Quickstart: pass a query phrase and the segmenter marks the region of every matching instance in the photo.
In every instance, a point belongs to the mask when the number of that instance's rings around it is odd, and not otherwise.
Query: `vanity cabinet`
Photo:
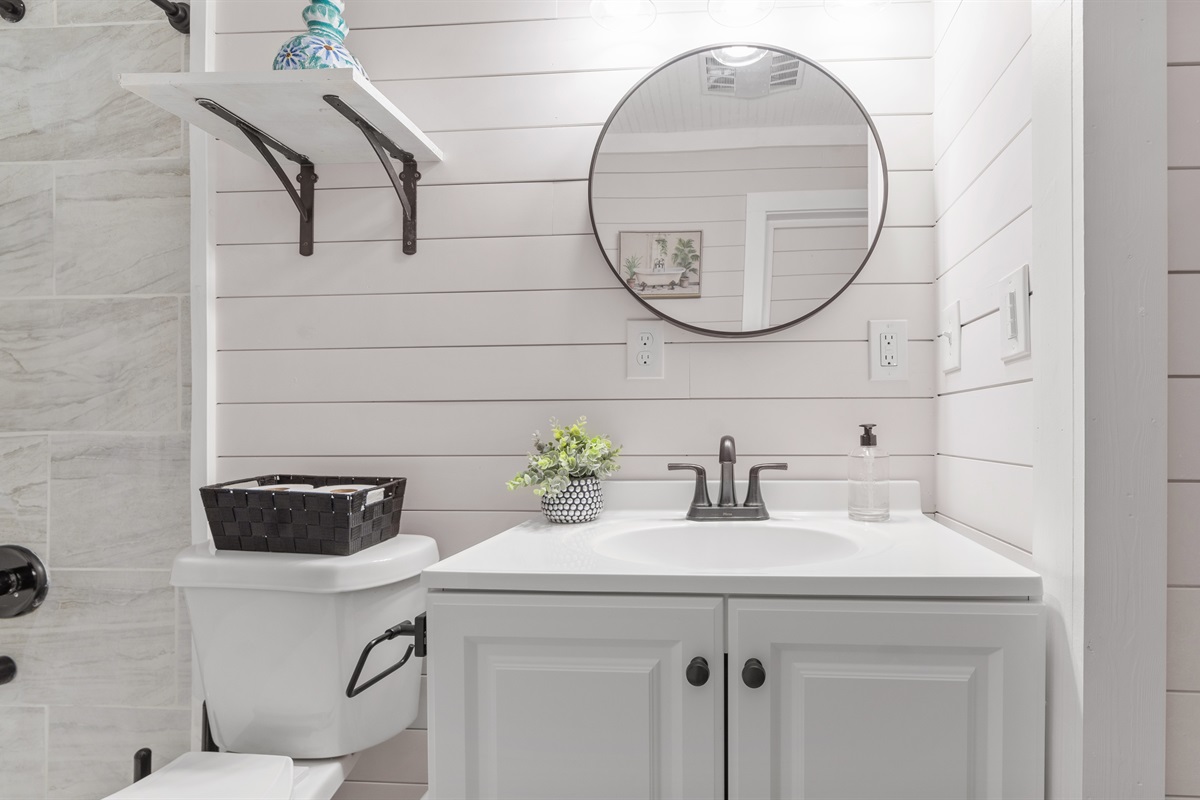
[[[715,798],[723,795],[724,606],[721,598],[431,593],[428,606],[431,797],[444,798],[508,798],[560,800],[567,798]],[[696,657],[705,659],[710,673],[701,686],[691,686],[684,673]]]
[[[429,596],[431,796],[437,798],[923,798],[1034,798],[1043,796],[1044,625],[1041,605],[1028,602],[997,602],[540,594],[433,591]],[[693,665],[698,657],[708,665],[707,679]]]

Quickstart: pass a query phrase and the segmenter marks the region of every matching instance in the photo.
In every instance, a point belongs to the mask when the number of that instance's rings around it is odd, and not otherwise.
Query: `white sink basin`
[[[863,548],[861,543],[848,536],[782,522],[717,522],[678,522],[617,530],[597,536],[592,544],[594,552],[605,557],[626,562],[656,566],[667,566],[705,572],[711,571],[730,572],[781,568],[845,559],[858,554]]]

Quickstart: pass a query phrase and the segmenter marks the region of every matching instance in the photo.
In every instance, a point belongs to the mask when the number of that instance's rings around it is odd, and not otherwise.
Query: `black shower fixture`
[[[9,22],[15,23],[21,21],[25,14],[25,5],[23,0],[0,0],[0,17]]]
[[[171,2],[170,0],[150,0],[157,6],[165,12],[168,20],[173,28],[184,34],[190,34],[190,10],[188,4]]]

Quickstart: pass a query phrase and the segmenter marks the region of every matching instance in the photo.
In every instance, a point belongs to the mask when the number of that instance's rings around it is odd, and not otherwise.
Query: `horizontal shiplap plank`
[[[1166,705],[1167,737],[1166,770],[1166,790],[1168,794],[1178,796],[1200,796],[1200,758],[1196,758],[1200,750],[1200,693],[1168,692]]]
[[[960,315],[964,324],[997,310],[999,306],[999,282],[1024,264],[1032,264],[1032,235],[1033,215],[1031,210],[1027,210],[951,268],[943,262],[938,265],[943,271],[937,281],[937,308],[942,309],[956,301],[960,302]],[[1031,273],[1031,293],[1036,291],[1036,276]]]
[[[1195,224],[1195,209],[1200,208],[1200,169],[1194,170],[1173,170],[1168,172],[1168,268],[1172,271],[1200,271],[1200,225]]]
[[[407,478],[403,516],[407,527],[414,513],[421,512],[421,525],[426,526],[436,512],[502,512],[532,516],[540,512],[539,499],[528,490],[509,491],[504,483],[524,467],[533,429],[547,430],[548,420],[529,420],[528,431],[519,431],[511,438],[511,453],[498,456],[291,456],[223,457],[217,460],[218,480],[225,481],[271,474],[306,474],[402,476]],[[843,480],[846,476],[846,457],[840,454],[821,456],[746,452],[743,448],[738,454],[738,479],[743,479],[748,466],[768,460],[786,460],[789,470],[772,473],[771,480]],[[621,455],[621,467],[612,480],[680,480],[680,473],[667,471],[668,463],[683,461],[708,465],[713,481],[718,470],[716,439],[695,451],[651,456]],[[892,456],[892,479],[920,482],[923,508],[932,512],[934,500],[934,459],[932,455]],[[853,430],[845,434],[847,453],[855,440]],[[763,485],[767,502],[771,500],[770,481]]]
[[[422,187],[418,196],[418,242],[425,239],[586,234],[592,230],[588,209],[588,186],[586,181],[551,183],[519,183]],[[389,188],[318,190],[315,201],[315,224],[316,250],[325,242],[394,239],[400,237],[402,210],[393,190]],[[216,196],[216,235],[218,245],[298,242],[298,224],[295,208],[287,194],[280,192],[223,193]],[[890,176],[889,209],[884,224],[891,227],[932,225],[932,175],[928,172],[906,172]],[[642,223],[622,222],[621,230],[653,229],[664,221]],[[739,244],[744,234],[744,222],[736,229],[720,244]],[[729,215],[715,208],[701,217],[728,221]]]
[[[1169,309],[1168,316],[1169,337],[1168,344],[1168,374],[1200,376],[1200,315],[1195,312],[1200,306],[1200,274],[1170,274],[1168,278],[1169,293],[1168,298]]]
[[[563,399],[608,399],[728,397],[734,392],[740,397],[932,397],[933,342],[915,342],[910,345],[910,380],[905,382],[870,382],[867,377],[867,344],[863,342],[751,342],[666,345],[663,360],[665,376],[662,380],[626,380],[626,346],[619,344],[594,346],[488,347],[262,351],[228,351],[217,354],[218,403],[277,402],[359,402],[453,400],[529,400],[552,396]],[[570,365],[572,379],[564,382],[560,370],[547,369],[547,365]],[[788,364],[788,369],[763,369],[762,364]]]
[[[1168,63],[1200,63],[1200,4],[1193,0],[1167,0]]]
[[[1032,47],[1027,43],[937,163],[935,171],[935,210],[939,218],[954,203],[1032,119]]]
[[[948,455],[1031,466],[1033,461],[1034,437],[1034,397],[1032,381],[942,396],[937,399],[938,453]]]
[[[1196,525],[1200,517],[1200,483],[1168,483],[1168,529],[1169,539],[1168,584],[1176,586],[1191,586],[1200,587],[1200,525]]]
[[[1027,552],[1032,552],[1033,530],[1033,469],[1028,467],[938,455],[936,462],[938,512]]]
[[[891,453],[925,454],[933,434],[933,399],[871,399],[844,399],[622,400],[556,400],[454,403],[442,402],[218,405],[217,409],[218,453],[225,455],[385,455],[403,453],[414,455],[511,455],[515,443],[527,444],[527,431],[553,417],[565,420],[586,414],[593,429],[607,432],[633,455],[706,451],[736,422],[738,439],[744,451],[772,454],[800,453],[829,455],[846,451],[846,440],[862,419],[871,418],[887,433]],[[469,420],[470,436],[448,436]]]
[[[937,522],[959,533],[965,537],[1030,569],[1034,569],[1034,562],[1032,554],[1016,547],[1009,543],[964,524],[942,513],[938,513],[934,517]]]
[[[428,782],[428,752],[426,731],[406,730],[386,742],[363,751],[348,778],[355,781],[421,784]]]
[[[458,186],[426,187],[420,190],[418,209],[418,234],[421,239],[527,235],[549,235],[557,233],[587,233],[589,229],[578,224],[564,230],[555,230],[555,187],[569,184],[529,183],[462,187]],[[400,238],[402,211],[394,190],[376,189],[318,191],[315,201],[315,234],[318,248],[325,241]],[[298,225],[295,208],[286,194],[280,192],[218,194],[215,229],[218,244],[291,242],[298,241]]]
[[[1200,167],[1200,65],[1192,66],[1174,66],[1167,69],[1168,105],[1168,165],[1172,167]]]
[[[422,800],[426,795],[429,787],[425,784],[413,784],[352,781],[347,780],[339,788],[332,800]]]
[[[438,134],[437,143],[446,156],[441,162],[420,164],[420,189],[435,185],[586,180],[594,147],[601,129],[599,124],[575,127],[524,128],[477,131],[449,131]],[[278,180],[266,164],[231,147],[217,147],[215,153],[217,191],[281,191]],[[374,157],[356,164],[317,164],[318,186],[323,189],[390,187],[389,179]]]
[[[345,15],[351,29],[377,27],[451,25],[555,17],[557,3],[553,0],[407,0],[396,2],[376,0],[372,2],[350,3]],[[290,32],[297,28],[299,9],[293,0],[217,0],[214,4],[214,29],[218,34],[255,31]]]
[[[1171,690],[1200,692],[1200,588],[1177,588],[1168,588],[1167,595],[1167,688]]]
[[[651,69],[682,52],[729,39],[729,29],[714,21],[707,12],[660,15],[653,25],[653,36],[641,36],[635,46],[606,40],[609,34],[588,17],[513,21],[500,28],[487,24],[466,24],[425,27],[354,27],[347,43],[374,81],[606,70],[638,68]],[[762,23],[737,30],[740,41],[765,42],[802,53],[817,60],[928,58],[932,55],[929,6],[925,4],[895,4],[882,13],[881,25],[851,26],[833,19],[821,6],[778,8]],[[270,64],[281,43],[277,32],[217,38],[217,57],[220,70],[255,70]]]
[[[474,131],[447,131],[438,134],[437,143],[447,156],[442,162],[421,165],[421,187],[451,184],[587,180],[592,154],[601,129],[598,124],[574,127],[523,128]],[[876,118],[889,169],[896,171],[929,170],[933,168],[930,141],[930,115],[906,115]],[[276,177],[267,165],[230,147],[216,148],[216,183],[218,191],[274,191],[280,188]],[[320,189],[388,187],[388,180],[378,163],[372,160],[357,164],[317,165]]]
[[[937,228],[938,250],[942,273],[955,265],[1032,206],[1032,128],[1026,128],[951,207],[938,219]]]
[[[1029,3],[1006,0],[973,0],[961,4],[938,47],[933,79],[934,95],[937,99],[934,136],[935,157],[940,157],[959,133],[1031,35],[1031,7]]]
[[[1175,480],[1200,480],[1200,452],[1194,444],[1200,441],[1200,379],[1172,378],[1168,380],[1168,429],[1170,433],[1168,444],[1168,478]]]
[[[431,240],[421,241],[416,254],[404,255],[400,240],[321,243],[310,257],[297,257],[296,244],[238,245],[220,247],[216,267],[216,296],[237,297],[355,294],[366,290],[380,294],[403,294],[612,288],[617,282],[590,233],[574,235]]]
[[[231,245],[220,247],[216,268],[216,296],[229,297],[354,294],[366,287],[379,294],[610,288],[619,285],[591,234],[574,234],[561,236],[491,237],[421,241],[416,255],[403,255],[400,241],[323,242],[310,257],[297,258],[295,244]],[[856,280],[860,283],[918,283],[932,281],[934,269],[934,233],[932,228],[884,228],[872,256]],[[739,249],[729,267],[740,270],[743,257]],[[724,265],[706,257],[705,270]]]
[[[216,301],[218,349],[302,349],[543,344],[612,344],[626,341],[625,320],[646,318],[647,313],[624,288],[603,290],[548,292],[493,292],[417,295],[368,295],[301,297],[225,298]],[[771,336],[772,340],[801,341],[826,340],[865,340],[869,319],[907,319],[911,340],[933,339],[932,294],[926,284],[887,285],[853,284],[824,311],[798,325]],[[693,341],[707,338],[668,326],[667,341]]]
[[[647,73],[646,69],[482,77],[386,81],[374,81],[374,85],[418,126],[437,140],[435,133],[443,131],[603,124],[619,100]],[[931,68],[928,58],[891,61],[845,61],[829,65],[830,71],[847,84],[871,114],[932,114],[932,99],[929,84]],[[530,103],[532,97],[540,98],[538,103]]]
[[[980,389],[986,387],[1031,380],[1033,376],[1033,358],[1026,358],[1007,363],[1002,358],[1002,344],[1004,334],[1001,327],[1002,317],[996,313],[991,313],[963,326],[961,330],[961,368],[955,372],[943,373],[939,363],[936,367],[939,393],[961,392]],[[1027,423],[1032,429],[1033,421],[1028,419]],[[939,347],[945,347],[944,340],[939,343]]]

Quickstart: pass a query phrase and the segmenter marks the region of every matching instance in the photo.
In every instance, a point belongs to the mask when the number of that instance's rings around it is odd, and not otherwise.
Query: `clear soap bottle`
[[[890,515],[889,481],[890,475],[888,454],[878,446],[876,436],[873,432],[874,424],[862,424],[863,432],[858,446],[849,453],[848,475],[849,485],[848,513],[850,518],[858,521],[875,522],[886,521]]]

